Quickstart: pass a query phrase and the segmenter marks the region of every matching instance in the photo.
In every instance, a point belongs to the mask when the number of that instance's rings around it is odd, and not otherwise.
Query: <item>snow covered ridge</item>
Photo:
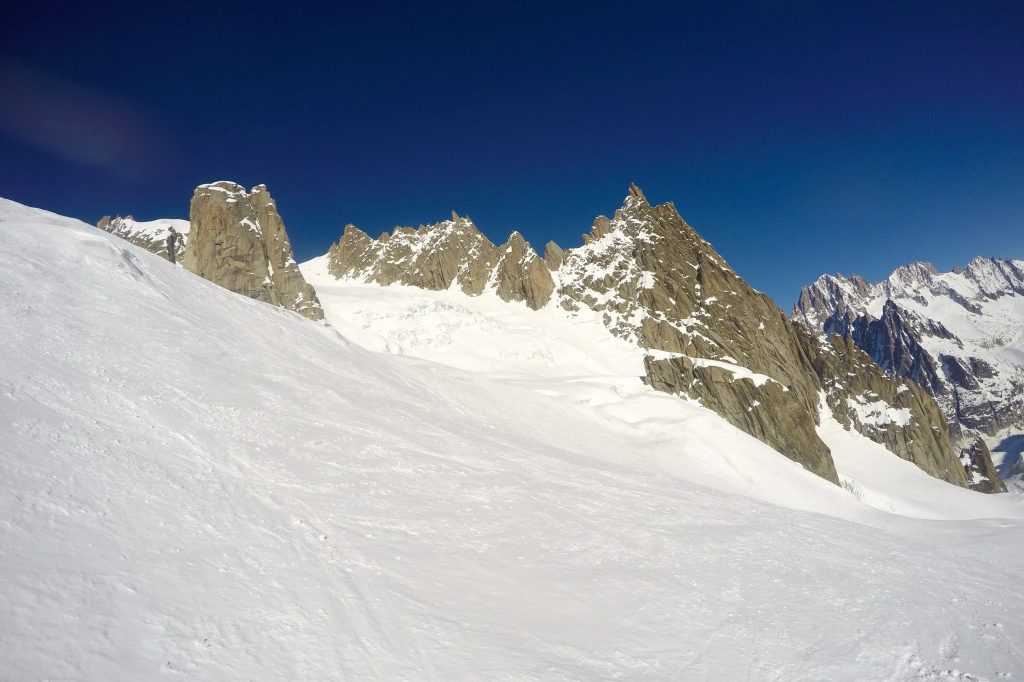
[[[178,219],[161,219],[150,221],[137,221],[130,215],[125,217],[117,216],[113,217],[105,216],[97,223],[97,227],[128,241],[164,258],[168,258],[167,239],[172,228],[179,234],[176,246],[176,256],[180,256],[187,244],[190,227],[189,221]]]
[[[1014,438],[1024,432],[1024,261],[980,257],[951,272],[941,273],[927,262],[898,267],[886,280],[872,284],[857,276],[824,275],[802,291],[792,316],[817,334],[839,334],[850,338],[888,372],[911,379],[933,394],[957,438],[968,446],[978,434],[987,438],[1005,474],[1020,462],[1020,449],[1013,446]]]
[[[837,420],[881,443],[936,477],[963,487],[971,483],[949,441],[946,424],[928,396],[888,379],[873,363],[856,358],[857,349],[824,347],[797,329],[769,299],[752,289],[682,217],[671,202],[652,207],[638,187],[632,185],[621,207],[610,217],[598,216],[579,248],[563,249],[549,242],[543,260],[516,232],[501,249],[490,243],[468,218],[453,215],[451,220],[416,228],[399,228],[375,240],[350,224],[316,270],[329,276],[318,287],[337,281],[385,285],[402,284],[437,291],[456,289],[471,295],[490,293],[507,302],[523,301],[536,310],[554,309],[570,316],[596,316],[614,336],[648,352],[642,374],[655,389],[697,400],[825,479],[840,483],[829,450],[817,434],[819,393],[825,391]],[[851,408],[848,400],[868,390],[887,398],[886,410],[905,417],[883,425]],[[846,381],[848,371],[865,372],[870,378],[858,383]]]
[[[1024,599],[1013,586],[1024,570],[1024,509],[1015,495],[985,496],[944,484],[835,421],[826,405],[817,430],[832,452],[844,487],[829,485],[704,408],[642,386],[643,349],[608,334],[597,313],[529,309],[490,297],[333,281],[320,292],[334,327],[312,324],[288,311],[242,297],[83,223],[0,200],[0,249],[9,259],[0,272],[0,444],[0,659],[3,679],[143,680],[328,679],[502,680],[635,679],[879,680],[1016,679],[1024,674]],[[428,354],[463,368],[378,352],[390,344],[393,353]]]
[[[896,268],[887,279],[876,283],[869,283],[858,275],[823,275],[813,284],[803,289],[793,311],[793,317],[813,328],[819,328],[836,311],[850,311],[853,316],[868,314],[878,318],[886,300],[913,300],[926,307],[934,300],[944,298],[976,314],[981,312],[983,302],[997,300],[1005,296],[1024,295],[1024,260],[976,257],[964,268],[955,268],[952,272],[940,273],[930,262],[914,263]]]

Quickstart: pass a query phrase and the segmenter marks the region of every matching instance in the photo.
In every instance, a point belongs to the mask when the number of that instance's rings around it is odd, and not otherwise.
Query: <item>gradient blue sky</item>
[[[1024,258],[1024,2],[550,3],[410,5],[386,3],[136,3],[4,3],[0,18],[0,196],[94,222],[104,214],[134,214],[136,218],[185,217],[194,185],[219,179],[269,185],[302,260],[324,253],[349,221],[373,233],[398,225],[434,222],[454,211],[470,215],[491,239],[500,242],[515,228],[541,249],[548,238],[573,247],[598,213],[611,214],[635,181],[653,202],[674,201],[686,220],[711,241],[741,275],[788,310],[801,286],[824,272],[856,272],[877,280],[901,263],[928,259],[944,270],[978,255]]]

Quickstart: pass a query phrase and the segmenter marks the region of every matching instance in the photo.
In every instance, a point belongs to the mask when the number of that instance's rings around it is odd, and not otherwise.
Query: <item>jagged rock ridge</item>
[[[941,274],[929,263],[917,263],[897,268],[887,280],[871,285],[859,276],[824,275],[802,291],[792,315],[814,333],[836,333],[850,338],[889,373],[915,380],[937,399],[955,434],[969,442],[977,432],[989,435],[1002,431],[1024,429],[1024,261],[978,257],[964,268]]]
[[[518,232],[514,232],[503,246],[497,247],[482,234],[468,217],[461,217],[453,212],[451,220],[416,228],[398,227],[374,240],[353,225],[346,226],[342,237],[329,251],[329,271],[335,276],[386,285],[397,283],[433,290],[443,290],[455,285],[467,294],[477,295],[491,289],[505,301],[523,301],[531,308],[538,309],[548,303],[554,290],[554,283],[549,269],[534,250]]]
[[[118,216],[114,217],[105,216],[97,223],[97,227],[113,234],[153,253],[164,258],[168,258],[167,238],[172,227],[176,230],[179,235],[176,247],[176,260],[180,262],[181,256],[187,243],[190,227],[189,221],[177,219],[165,219],[150,221],[137,221],[130,215],[125,217]]]
[[[185,268],[232,291],[295,311],[309,319],[318,320],[323,319],[323,312],[313,287],[307,283],[299,270],[282,220],[266,187],[260,184],[247,193],[243,187],[233,182],[223,181],[197,186],[190,205],[191,233],[182,260]]]
[[[384,284],[396,282],[433,289],[457,285],[469,295],[492,288],[506,300],[525,300],[534,308],[551,303],[571,311],[596,310],[612,333],[651,351],[646,362],[647,380],[657,389],[694,398],[828,481],[838,482],[832,456],[815,431],[822,402],[841,422],[881,443],[934,476],[965,487],[969,484],[934,400],[910,382],[892,380],[853,344],[826,344],[794,325],[767,297],[749,287],[681,217],[672,203],[652,207],[635,185],[613,218],[598,217],[580,247],[564,250],[550,242],[545,249],[545,263],[529,247],[518,247],[524,258],[508,257],[504,268],[518,282],[533,280],[545,283],[530,295],[520,287],[498,288],[493,247],[464,217],[417,229],[400,228],[375,240],[350,225],[328,255],[329,270],[334,276]],[[859,373],[856,382],[846,378],[851,369]]]

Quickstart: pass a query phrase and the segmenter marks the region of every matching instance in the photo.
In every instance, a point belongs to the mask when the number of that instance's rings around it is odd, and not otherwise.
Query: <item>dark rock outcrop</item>
[[[907,313],[888,300],[884,306],[881,318],[875,319],[866,315],[852,316],[849,310],[841,314],[837,313],[824,321],[823,330],[827,337],[836,334],[850,339],[870,356],[886,372],[913,380],[933,395],[939,394],[945,391],[934,360],[920,344],[921,338],[918,325],[905,321]],[[948,339],[951,335],[941,327],[936,334]]]
[[[913,463],[932,476],[965,488],[970,480],[959,465],[946,423],[940,409],[932,397],[914,382],[890,377],[864,352],[857,347],[851,339],[833,335],[828,342],[823,342],[800,330],[808,355],[820,381],[826,401],[833,415],[840,423],[881,444],[898,456]]]
[[[961,452],[961,459],[966,473],[969,478],[971,489],[985,493],[1000,493],[1007,492],[1006,486],[998,474],[992,461],[990,452],[983,439],[977,438],[972,445]]]

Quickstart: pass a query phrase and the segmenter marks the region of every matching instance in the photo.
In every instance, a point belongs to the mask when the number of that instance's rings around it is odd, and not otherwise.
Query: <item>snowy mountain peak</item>
[[[904,291],[933,286],[934,277],[939,274],[934,265],[927,262],[916,262],[897,267],[887,280],[888,286],[895,291]]]
[[[1004,295],[1019,294],[1024,295],[1024,261],[1001,259],[986,257],[973,258],[963,272],[963,276],[972,282],[977,286],[980,297],[990,299],[994,299]]]

